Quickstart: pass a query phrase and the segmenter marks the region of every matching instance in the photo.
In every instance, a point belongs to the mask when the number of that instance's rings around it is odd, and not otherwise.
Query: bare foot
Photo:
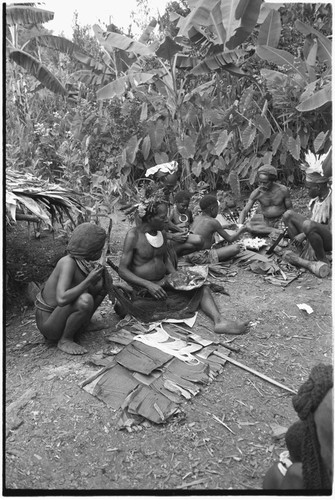
[[[228,334],[239,335],[247,333],[247,329],[249,322],[250,321],[236,321],[226,320],[220,319],[222,320],[217,321],[214,326],[214,332],[220,334]]]
[[[88,352],[85,348],[74,342],[69,340],[59,340],[57,347],[64,352],[69,354],[80,355],[84,354]]]

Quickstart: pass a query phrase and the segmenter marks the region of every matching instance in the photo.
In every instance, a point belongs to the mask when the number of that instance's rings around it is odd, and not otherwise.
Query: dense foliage
[[[94,26],[94,37],[88,26],[80,27],[75,16],[72,41],[52,36],[42,25],[54,14],[34,7],[18,7],[7,5],[6,124],[6,168],[24,171],[77,190],[85,197],[85,205],[109,212],[115,197],[125,191],[151,166],[176,159],[180,166],[182,184],[196,191],[198,183],[212,190],[230,188],[236,196],[253,186],[259,164],[271,163],[278,169],[282,182],[294,184],[300,182],[299,165],[308,149],[321,154],[331,146],[331,40],[332,12],[330,4],[266,4],[260,0],[248,0],[242,13],[239,0],[222,0],[215,4],[209,0],[201,0],[197,3],[171,2],[161,18],[150,20],[137,41],[130,33],[126,36],[115,26]],[[137,3],[148,18],[148,2],[142,0]]]

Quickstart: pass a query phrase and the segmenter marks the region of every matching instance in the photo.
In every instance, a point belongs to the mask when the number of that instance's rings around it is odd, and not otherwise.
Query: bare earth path
[[[7,419],[6,441],[4,450],[5,470],[5,486],[14,494],[22,490],[47,490],[64,494],[68,491],[88,490],[92,494],[98,490],[106,493],[127,490],[130,495],[139,490],[183,491],[246,490],[261,488],[263,475],[284,448],[284,438],[274,439],[275,426],[287,427],[296,419],[290,394],[227,362],[223,372],[209,386],[203,386],[201,393],[182,405],[187,418],[174,420],[163,426],[152,425],[139,432],[130,433],[116,429],[117,415],[101,402],[80,388],[79,383],[101,368],[91,362],[113,346],[106,340],[118,320],[109,301],[105,300],[99,313],[113,324],[109,330],[86,333],[81,342],[90,352],[80,357],[67,355],[46,342],[36,329],[33,308],[20,309],[10,302],[6,320],[6,367],[5,380]],[[249,334],[236,338],[231,345],[242,348],[238,354],[232,353],[233,358],[296,390],[307,377],[312,367],[319,362],[332,363],[332,342],[331,277],[320,279],[307,272],[285,289],[269,284],[259,275],[233,264],[230,270],[238,273],[224,284],[231,296],[216,295],[220,308],[229,318],[250,319],[253,325]],[[38,245],[46,247],[46,242],[30,240],[27,244],[35,255]],[[113,233],[114,254],[120,251],[121,235]],[[298,309],[298,303],[306,303],[314,309],[312,315]],[[50,257],[56,245],[51,242],[52,249],[41,255]],[[230,432],[212,416],[222,420],[234,433]]]

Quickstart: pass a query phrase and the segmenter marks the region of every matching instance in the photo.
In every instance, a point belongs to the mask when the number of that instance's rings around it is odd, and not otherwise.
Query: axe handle
[[[289,388],[259,372],[253,369],[248,367],[237,361],[223,354],[218,351],[214,351],[213,355],[214,354],[245,370],[250,372],[259,377],[273,384],[294,394],[297,392]]]
[[[287,228],[285,228],[283,232],[279,235],[275,241],[271,246],[266,252],[267,255],[272,254],[275,248],[278,244],[284,237],[287,231]]]

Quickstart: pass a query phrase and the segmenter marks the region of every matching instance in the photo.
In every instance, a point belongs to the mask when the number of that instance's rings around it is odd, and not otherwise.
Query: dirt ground
[[[99,310],[99,316],[111,322],[110,329],[83,334],[81,343],[90,351],[82,357],[69,356],[44,340],[35,325],[33,307],[27,299],[26,283],[32,280],[42,282],[65,251],[66,237],[43,233],[40,239],[28,238],[27,226],[22,223],[6,234],[6,263],[9,279],[6,297],[5,382],[7,428],[4,452],[4,489],[11,495],[27,494],[84,491],[88,494],[125,492],[130,495],[143,490],[176,494],[189,490],[190,494],[218,492],[218,490],[256,490],[261,488],[264,474],[285,447],[284,439],[275,435],[296,420],[289,393],[230,363],[226,364],[222,373],[211,384],[203,386],[200,393],[181,405],[186,418],[173,418],[165,425],[154,425],[131,433],[116,428],[119,414],[79,387],[82,382],[100,369],[96,359],[108,357],[113,346],[108,339],[118,320],[110,302],[106,299]],[[215,294],[220,310],[229,318],[249,319],[252,325],[248,334],[237,338],[230,344],[241,349],[239,353],[232,352],[231,357],[293,389],[297,389],[308,376],[312,367],[319,363],[332,363],[332,342],[331,275],[321,280],[307,271],[285,288],[267,283],[264,278],[237,264],[232,264],[230,270],[235,276],[224,279],[224,285],[231,296]],[[112,257],[117,262],[127,225],[118,222],[112,232]],[[313,308],[311,315],[297,308],[302,302]],[[305,206],[304,193],[298,192],[296,199],[298,205]],[[211,327],[211,322],[201,316],[201,321]],[[218,421],[215,416],[227,425],[230,431]],[[224,341],[235,337],[223,336]]]

